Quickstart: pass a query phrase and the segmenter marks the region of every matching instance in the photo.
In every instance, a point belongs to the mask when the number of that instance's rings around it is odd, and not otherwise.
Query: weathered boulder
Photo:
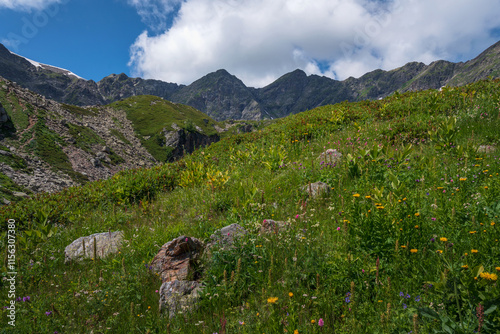
[[[217,244],[222,248],[230,246],[234,243],[235,239],[240,237],[248,233],[243,227],[238,224],[234,223],[214,232],[210,237],[211,241],[207,247],[211,247]]]
[[[65,262],[73,260],[79,260],[85,258],[94,258],[94,253],[97,257],[104,258],[110,254],[118,252],[123,238],[123,231],[117,231],[115,232],[108,232],[92,234],[93,235],[78,238],[65,248]]]
[[[496,150],[496,146],[494,145],[481,145],[480,147],[479,145],[477,152],[480,153],[490,153],[495,151]]]
[[[276,221],[269,219],[265,219],[262,224],[259,232],[260,234],[271,233],[278,233],[290,227],[290,224],[287,223],[282,221]]]
[[[301,188],[302,190],[307,192],[308,193],[313,197],[317,197],[323,194],[328,194],[331,190],[329,185],[323,182],[318,182],[312,183],[308,185],[306,185]]]
[[[154,258],[151,263],[154,271],[159,274],[163,282],[171,282],[179,279],[179,281],[188,279],[196,264],[203,252],[203,244],[199,239],[183,236],[179,236],[179,237],[168,242],[161,247],[159,252]]]
[[[318,159],[323,161],[326,164],[336,164],[340,162],[342,157],[342,153],[341,153],[335,149],[329,149],[319,155]]]
[[[160,289],[159,311],[163,313],[168,313],[170,318],[174,317],[177,312],[190,312],[195,309],[200,298],[200,292],[202,291],[203,287],[201,283],[194,281],[185,281],[176,280],[163,283]]]

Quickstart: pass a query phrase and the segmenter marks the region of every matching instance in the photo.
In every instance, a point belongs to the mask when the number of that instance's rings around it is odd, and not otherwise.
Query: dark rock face
[[[219,134],[210,136],[197,132],[192,132],[182,129],[177,130],[165,132],[165,145],[174,148],[171,155],[174,160],[181,157],[186,153],[192,153],[195,149],[200,147],[209,145],[220,140]]]

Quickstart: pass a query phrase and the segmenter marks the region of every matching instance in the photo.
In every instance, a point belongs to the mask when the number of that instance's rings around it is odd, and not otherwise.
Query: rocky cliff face
[[[346,100],[353,101],[386,97],[396,91],[406,91],[439,88],[445,85],[461,85],[492,77],[500,77],[500,41],[474,59],[464,63],[457,64],[445,61],[437,61],[427,65],[415,62],[409,63],[400,68],[389,71],[377,70],[368,73],[359,78],[349,78],[343,81],[338,81],[315,75],[307,76],[301,69],[286,74],[268,86],[258,89],[246,87],[239,79],[224,70],[220,70],[205,76],[187,86],[159,81],[128,77],[124,74],[108,76],[97,83],[62,74],[47,67],[43,68],[34,66],[23,58],[12,54],[0,44],[0,75],[49,98],[62,102],[77,105],[92,105],[108,103],[136,95],[155,95],[171,101],[186,104],[198,109],[217,120],[236,119],[252,120],[281,117],[311,109],[322,105],[338,103]]]
[[[125,169],[154,166],[158,162],[150,151],[150,147],[144,145],[143,137],[139,134],[135,119],[130,119],[125,110],[110,106],[85,108],[59,103],[32,92],[0,77],[0,121],[3,137],[0,141],[0,202],[6,203],[17,198],[15,194],[23,196],[30,193],[59,191],[64,188],[81,184],[85,182],[108,178],[118,171]],[[190,132],[182,129],[177,134],[177,139],[168,144],[176,157],[180,157],[184,151],[191,152],[196,148],[219,140],[219,135],[206,135],[195,130]],[[199,112],[208,123],[214,121]],[[213,133],[217,132],[212,125]],[[187,111],[192,107],[185,107]]]
[[[182,129],[171,131],[164,131],[165,141],[165,145],[174,148],[171,154],[173,159],[181,157],[186,153],[192,153],[197,148],[209,145],[220,140],[220,136],[217,134],[208,136],[203,134],[199,132],[192,132]]]

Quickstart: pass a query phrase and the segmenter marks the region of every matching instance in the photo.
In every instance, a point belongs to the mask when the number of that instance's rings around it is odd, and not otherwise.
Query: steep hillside
[[[381,100],[329,105],[280,119],[260,131],[230,136],[173,162],[147,168],[121,171],[110,178],[0,207],[0,233],[1,276],[0,311],[6,320],[15,304],[16,326],[2,326],[4,333],[207,333],[278,334],[287,333],[336,334],[361,333],[498,333],[500,329],[500,244],[500,79],[479,82],[465,86],[396,94]],[[130,115],[141,118],[133,103],[162,102],[143,97],[128,101]],[[16,245],[15,262],[10,256],[9,245]]]
[[[207,145],[220,139],[220,135],[251,131],[257,125],[246,122],[230,123],[217,123],[206,115],[191,107],[172,103],[155,96],[136,96],[106,106],[82,107],[59,103],[27,90],[8,80],[0,78],[0,176],[1,186],[0,191],[5,203],[18,200],[32,193],[58,191],[64,188],[95,180],[108,178],[120,170],[142,167],[150,167],[158,163],[176,159],[198,147]]]

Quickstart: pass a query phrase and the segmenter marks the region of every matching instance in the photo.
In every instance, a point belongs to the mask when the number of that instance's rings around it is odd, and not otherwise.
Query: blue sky
[[[262,87],[286,73],[299,68],[310,74],[324,75],[341,81],[350,76],[358,77],[367,72],[379,68],[390,70],[411,61],[429,62],[436,60],[465,61],[474,57],[500,39],[500,7],[497,0],[458,1],[454,0],[317,0],[39,0],[0,0],[0,41],[14,52],[36,61],[65,68],[85,78],[97,81],[110,74],[123,72],[129,75],[187,84],[210,72],[224,68],[241,79],[249,86]]]

